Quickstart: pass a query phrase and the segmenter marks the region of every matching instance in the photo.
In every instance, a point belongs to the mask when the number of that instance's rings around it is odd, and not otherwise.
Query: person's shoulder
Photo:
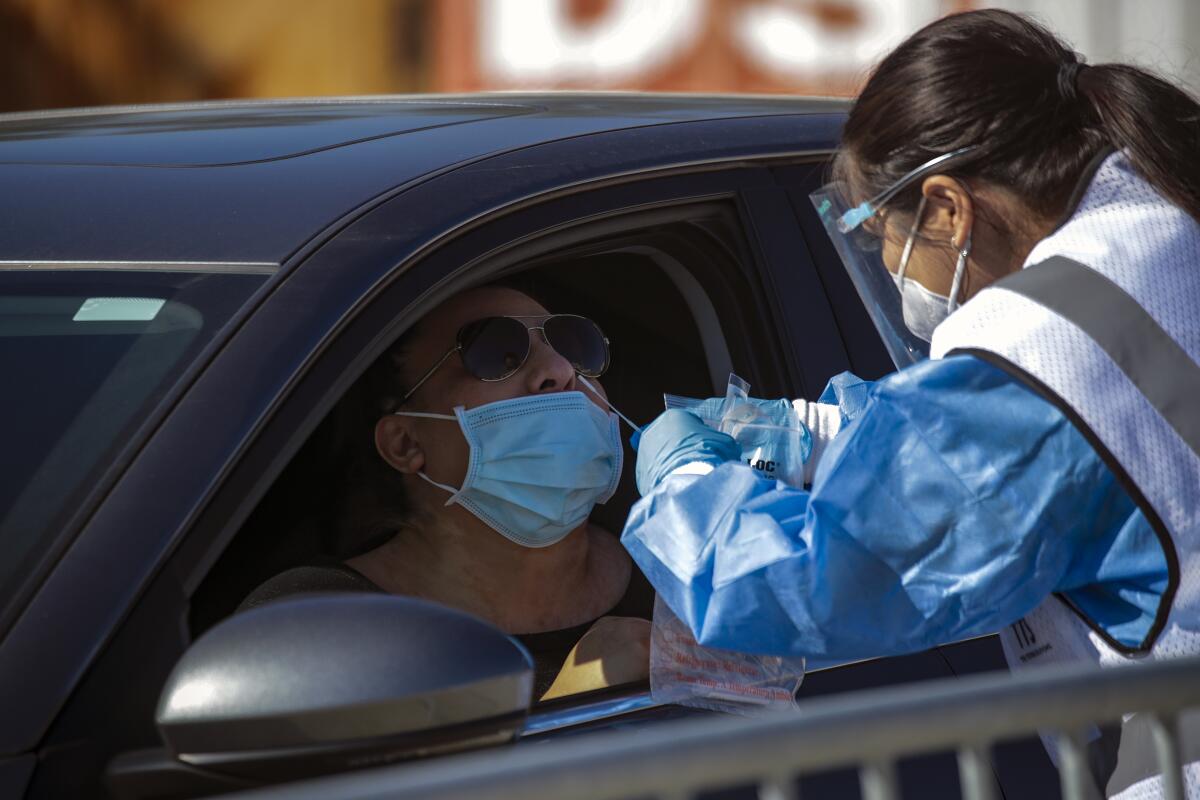
[[[930,393],[990,390],[998,387],[1019,383],[1016,377],[1003,366],[1003,361],[992,357],[986,352],[954,352],[940,358],[929,358],[885,376],[874,383],[871,394],[878,396],[907,395],[915,391]]]
[[[235,613],[239,613],[287,597],[304,594],[326,592],[368,592],[383,593],[383,589],[353,569],[342,564],[294,567],[276,575],[261,584],[244,599]]]

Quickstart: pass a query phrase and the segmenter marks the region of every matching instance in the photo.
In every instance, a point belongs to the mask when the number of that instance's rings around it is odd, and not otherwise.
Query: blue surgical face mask
[[[456,407],[453,415],[399,411],[397,415],[457,421],[470,448],[470,457],[466,475],[460,489],[434,481],[421,471],[418,476],[452,494],[446,504],[457,503],[514,543],[535,548],[552,545],[585,522],[593,507],[612,498],[620,478],[623,458],[617,416],[604,411],[579,391],[548,393],[495,402],[472,408]]]

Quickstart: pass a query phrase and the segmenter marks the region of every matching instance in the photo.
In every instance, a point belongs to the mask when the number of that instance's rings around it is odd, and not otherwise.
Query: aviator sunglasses
[[[486,382],[502,381],[512,376],[524,365],[531,351],[531,337],[536,330],[554,350],[569,362],[577,373],[588,378],[599,378],[609,367],[609,342],[597,324],[588,318],[572,314],[492,316],[467,323],[458,330],[455,343],[416,383],[400,400],[401,406],[455,353],[459,354],[464,367],[473,377]],[[541,325],[528,326],[521,320],[542,319]]]

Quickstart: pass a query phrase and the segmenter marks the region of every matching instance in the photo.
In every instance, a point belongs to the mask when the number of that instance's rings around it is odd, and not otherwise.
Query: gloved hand
[[[672,409],[665,412],[643,430],[637,452],[636,479],[639,492],[645,496],[671,472],[689,463],[702,462],[716,465],[740,458],[741,450],[732,437],[706,426],[696,415],[681,409]]]
[[[671,397],[667,402],[697,415],[706,424],[733,437],[740,449],[740,459],[759,472],[760,476],[772,480],[780,480],[797,488],[810,483],[815,469],[815,459],[810,458],[814,450],[814,423],[818,424],[817,434],[823,433],[831,415],[834,431],[839,420],[837,406],[825,407],[802,400],[754,398],[732,392],[729,398],[716,397],[700,400]]]
[[[710,427],[716,426],[720,421],[722,409],[726,399],[722,397],[713,397],[702,400],[687,398],[679,398],[692,403],[683,409],[694,414]],[[635,428],[630,435],[629,442],[634,451],[638,451],[643,430]],[[754,398],[747,398],[746,402],[752,403],[775,404],[781,401],[767,400],[761,400]]]

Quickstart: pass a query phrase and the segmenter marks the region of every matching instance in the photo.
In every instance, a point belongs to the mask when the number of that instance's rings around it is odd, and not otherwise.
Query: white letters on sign
[[[853,74],[871,65],[911,33],[939,16],[941,0],[856,0],[842,4],[838,19],[825,19],[812,3],[807,9],[781,3],[764,3],[749,5],[740,11],[733,31],[739,51],[759,67],[786,79],[806,79],[829,74]]]
[[[490,83],[497,85],[596,83],[617,83],[638,77],[667,63],[696,41],[708,10],[706,0],[611,0],[602,15],[582,26],[570,19],[568,0],[480,0],[479,39],[481,66]]]

